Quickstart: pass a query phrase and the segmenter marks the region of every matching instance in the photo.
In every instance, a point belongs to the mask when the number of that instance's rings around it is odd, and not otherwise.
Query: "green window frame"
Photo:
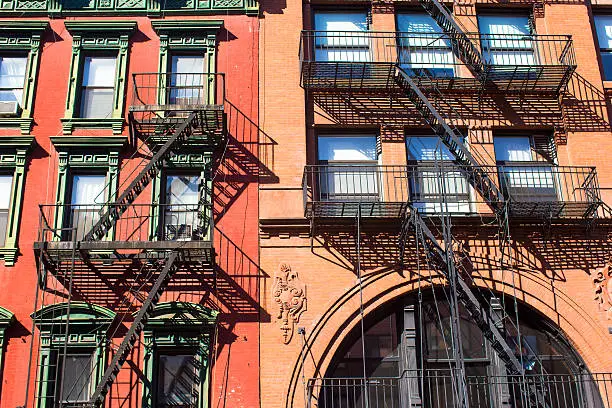
[[[129,41],[129,37],[136,29],[137,25],[136,21],[68,21],[64,23],[73,38],[69,83],[66,101],[64,117],[61,121],[64,134],[71,134],[75,128],[93,128],[112,129],[113,134],[121,134],[124,122],[126,77],[127,73]],[[79,110],[81,97],[80,93],[83,76],[84,58],[90,55],[111,55],[116,56],[115,82],[112,113],[110,118],[79,118]]]
[[[41,38],[48,25],[48,21],[5,21],[0,24],[0,54],[5,53],[17,53],[27,56],[27,61],[23,89],[23,99],[20,105],[21,110],[17,117],[7,117],[0,118],[0,127],[5,127],[9,128],[18,127],[22,135],[26,135],[31,132],[33,123],[33,107],[39,67],[39,59],[41,48]]]
[[[209,408],[210,366],[210,359],[213,353],[212,343],[216,337],[216,325],[219,312],[200,305],[188,302],[164,302],[158,304],[154,309],[144,329],[144,379],[142,383],[142,408],[152,408],[156,406],[155,386],[157,379],[157,360],[160,353],[170,353],[183,350],[191,350],[199,364],[199,371],[198,408]]]
[[[118,184],[119,160],[120,151],[127,143],[127,136],[111,136],[103,137],[99,136],[89,137],[65,136],[51,137],[51,141],[57,152],[59,161],[55,212],[53,213],[54,227],[58,232],[62,227],[65,219],[65,207],[67,203],[67,193],[70,186],[70,177],[74,171],[105,173],[107,182],[107,192],[106,203],[115,200]],[[111,230],[105,239],[113,240],[113,230]]]
[[[18,252],[18,237],[20,225],[20,219],[22,210],[25,181],[27,156],[34,144],[34,138],[30,136],[0,136],[0,173],[12,175],[12,185],[10,195],[7,229],[4,246],[0,247],[0,259],[4,259],[5,266],[14,266]]]
[[[6,309],[0,306],[0,372],[4,372],[3,367],[3,359],[5,347],[5,332],[8,327],[12,324],[15,319],[13,313]]]
[[[37,328],[40,332],[39,358],[37,374],[36,400],[35,408],[44,408],[52,406],[54,397],[52,387],[55,388],[54,374],[55,366],[53,362],[54,356],[63,352],[65,344],[68,353],[91,352],[95,368],[92,372],[90,383],[97,384],[104,373],[107,359],[107,347],[106,334],[116,315],[113,311],[100,306],[84,302],[67,302],[46,306],[33,313],[31,316]],[[69,333],[65,333],[68,326]]]
[[[165,74],[169,73],[169,63],[172,54],[181,52],[194,53],[201,53],[206,59],[205,71],[209,73],[214,73],[216,68],[216,37],[219,30],[223,25],[223,20],[162,20],[160,21],[152,21],[152,26],[160,38],[160,51],[158,68],[158,72]],[[159,87],[160,93],[158,96],[159,103],[164,105],[166,96],[164,92],[166,88],[164,83],[165,79],[165,75],[160,75],[160,80]],[[215,90],[215,86],[212,76],[209,83],[209,103],[214,104]]]

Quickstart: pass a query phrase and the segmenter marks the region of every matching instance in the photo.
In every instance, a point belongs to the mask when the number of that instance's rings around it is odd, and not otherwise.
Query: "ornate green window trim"
[[[84,169],[101,170],[105,172],[108,185],[106,203],[115,199],[118,185],[119,157],[120,151],[127,142],[127,137],[123,136],[91,137],[61,136],[51,137],[51,141],[58,153],[58,160],[59,164],[55,213],[54,217],[55,223],[54,228],[60,229],[65,219],[65,208],[68,188],[71,171]],[[113,235],[111,230],[108,239],[112,239]]]
[[[0,248],[0,258],[3,258],[6,266],[10,266],[14,265],[18,252],[17,239],[19,231],[25,181],[26,165],[26,159],[28,154],[34,143],[34,138],[29,136],[0,136],[0,171],[4,173],[12,174],[13,180],[10,199],[10,207],[8,216],[7,233],[4,246]]]
[[[19,117],[4,118],[0,118],[0,127],[16,127],[20,128],[22,134],[29,134],[31,130],[33,121],[32,112],[35,93],[36,81],[39,65],[39,58],[41,46],[41,36],[48,26],[48,22],[44,21],[5,21],[0,24],[0,52],[20,52],[27,53],[27,61],[23,93],[23,99],[21,105],[21,111]]]
[[[85,1],[73,0],[2,0],[0,4],[0,16],[20,15],[59,17],[63,16],[78,15],[141,15],[158,16],[162,14],[192,15],[237,14],[245,14],[251,16],[259,16],[259,0],[168,0],[164,1],[158,0],[89,0]]]
[[[73,38],[70,76],[64,116],[61,120],[64,134],[71,134],[74,128],[97,128],[112,129],[113,134],[121,134],[124,121],[125,89],[128,59],[129,37],[136,29],[137,25],[136,21],[68,21],[64,23]],[[117,53],[116,72],[112,113],[110,118],[79,118],[77,115],[80,99],[79,91],[83,74],[84,57],[86,52],[110,52]]]
[[[156,229],[159,224],[159,204],[164,204],[162,195],[163,191],[163,185],[166,175],[173,172],[179,172],[200,173],[200,179],[205,181],[202,192],[212,205],[212,177],[211,171],[212,161],[212,153],[208,151],[200,151],[196,146],[187,144],[187,148],[182,149],[194,151],[193,153],[179,152],[167,160],[162,171],[153,179],[152,188],[152,221],[150,224],[150,236],[154,237],[158,236]],[[207,233],[203,240],[208,241],[213,241],[213,209],[211,205],[204,209],[204,217],[207,221],[207,225],[206,229]]]
[[[2,370],[3,364],[3,359],[5,343],[4,341],[5,337],[5,332],[6,330],[14,320],[14,314],[6,309],[0,306],[0,370]]]
[[[106,366],[106,333],[116,314],[112,311],[103,307],[83,302],[72,302],[70,303],[61,303],[43,307],[31,315],[40,333],[40,346],[38,372],[36,408],[44,408],[53,405],[51,400],[53,395],[49,387],[53,387],[52,372],[55,368],[54,355],[63,351],[65,342],[67,342],[68,351],[92,351],[94,368],[92,375],[91,382],[96,384],[103,374]],[[69,333],[65,333],[68,326]],[[65,323],[69,320],[69,326]]]
[[[200,382],[198,408],[208,408],[209,388],[211,343],[215,337],[216,324],[218,312],[197,304],[186,302],[164,302],[157,305],[154,310],[144,329],[144,377],[142,391],[143,408],[150,408],[156,406],[154,387],[156,383],[156,359],[159,352],[170,352],[177,349],[190,349],[195,352],[195,356],[199,364],[199,374]]]

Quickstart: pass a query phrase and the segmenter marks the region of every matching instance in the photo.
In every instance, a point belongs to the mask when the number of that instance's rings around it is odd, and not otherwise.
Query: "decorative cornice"
[[[107,20],[105,21],[66,21],[65,26],[72,35],[80,35],[94,33],[111,33],[115,35],[129,35],[137,29],[137,21],[115,21]]]
[[[223,20],[156,20],[151,23],[154,30],[160,35],[164,34],[169,35],[174,35],[183,32],[191,35],[195,32],[199,32],[216,33],[224,24]]]
[[[14,314],[8,310],[0,306],[0,330],[4,329],[12,323],[14,319]]]
[[[151,315],[145,327],[146,330],[181,328],[188,328],[191,330],[207,330],[216,323],[219,312],[198,304],[187,302],[164,302],[158,304],[151,313]]]
[[[5,148],[13,149],[28,150],[32,148],[35,144],[35,138],[32,136],[0,136],[0,149],[7,149]]]
[[[21,32],[25,32],[29,34],[40,35],[49,25],[48,21],[30,20],[21,20],[19,21],[4,21],[0,23],[0,33]]]
[[[68,150],[74,148],[78,149],[89,148],[103,148],[119,150],[127,143],[127,136],[92,136],[88,137],[84,136],[53,136],[50,138],[52,143],[57,150]]]
[[[83,302],[71,302],[70,305],[67,303],[60,303],[46,306],[31,314],[32,319],[34,320],[37,326],[51,328],[58,325],[58,322],[62,322],[69,318],[71,326],[108,325],[114,320],[116,313],[104,307],[89,303]]]

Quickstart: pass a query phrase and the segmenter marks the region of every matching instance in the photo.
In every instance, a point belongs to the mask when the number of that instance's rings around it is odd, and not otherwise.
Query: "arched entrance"
[[[381,307],[364,320],[363,335],[361,326],[356,327],[343,341],[323,378],[311,379],[308,385],[309,407],[328,408],[428,407],[435,408],[459,407],[459,392],[467,393],[467,401],[470,407],[565,407],[605,408],[612,404],[612,378],[609,374],[603,375],[589,373],[580,357],[560,330],[547,318],[526,305],[493,297],[491,303],[491,314],[508,317],[494,322],[504,334],[524,369],[524,375],[511,375],[498,354],[466,311],[460,310],[459,314],[462,350],[465,363],[464,372],[456,363],[451,344],[451,313],[442,291],[430,291],[405,297]]]

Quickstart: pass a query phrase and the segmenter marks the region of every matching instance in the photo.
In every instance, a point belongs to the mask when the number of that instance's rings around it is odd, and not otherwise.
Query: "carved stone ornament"
[[[288,344],[291,340],[294,332],[294,325],[299,322],[301,314],[307,310],[306,285],[300,281],[297,272],[292,271],[291,267],[286,264],[281,264],[278,270],[275,274],[272,289],[273,300],[278,304],[277,320],[280,321],[282,335],[284,344]]]
[[[612,320],[612,259],[605,266],[596,270],[593,279],[595,290],[595,300],[602,311],[605,310],[607,319]]]

